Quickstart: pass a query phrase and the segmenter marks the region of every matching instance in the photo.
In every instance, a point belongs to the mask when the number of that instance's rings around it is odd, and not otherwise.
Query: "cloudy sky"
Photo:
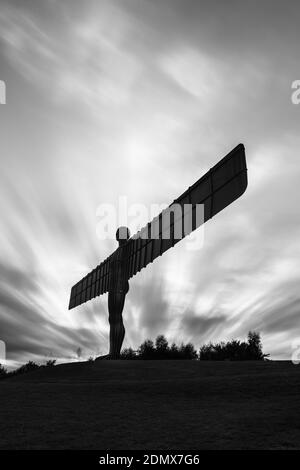
[[[291,103],[292,82],[300,78],[300,55],[299,40],[300,6],[298,1],[212,0],[122,0],[10,1],[0,0],[0,79],[6,83],[6,105],[0,105],[1,170],[0,175],[1,206],[0,251],[0,339],[6,342],[8,359],[12,361],[39,360],[51,356],[62,359],[76,357],[76,349],[81,346],[84,356],[108,352],[107,295],[70,311],[66,310],[71,286],[116,248],[115,242],[97,237],[97,208],[106,202],[118,206],[119,196],[127,196],[128,206],[169,203],[240,142],[244,143],[247,154],[249,187],[241,198],[205,225],[203,249],[191,252],[183,241],[132,280],[123,316],[127,333],[124,345],[136,347],[146,338],[165,333],[169,341],[191,341],[198,347],[205,342],[245,337],[250,328],[261,331],[265,351],[275,358],[290,358],[292,342],[300,338],[300,245],[300,220],[298,202],[300,194],[299,133],[300,107]]]

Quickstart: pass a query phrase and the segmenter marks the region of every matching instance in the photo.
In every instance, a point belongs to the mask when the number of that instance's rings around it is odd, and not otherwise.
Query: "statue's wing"
[[[77,306],[90,300],[95,297],[105,293],[108,291],[109,281],[109,266],[113,253],[101,263],[92,271],[83,278],[76,284],[72,287],[71,292],[69,306],[69,310]]]
[[[181,239],[196,229],[242,195],[247,187],[247,171],[244,144],[240,144],[235,148],[173,202],[166,210],[161,213],[136,234],[128,240],[125,250],[125,256],[127,260],[127,278],[129,279],[173,246]],[[183,207],[188,203],[191,211],[184,216],[191,220],[190,230],[183,231],[179,237],[177,229],[178,225],[184,226],[183,211],[178,215],[173,211],[175,203]],[[203,205],[203,218],[196,217],[196,207],[199,203]]]
[[[186,236],[226,207],[243,194],[247,187],[247,172],[244,146],[240,144],[173,202],[169,207],[150,222],[139,232],[129,239],[124,248],[124,258],[126,262],[126,277],[129,279]],[[114,253],[71,288],[71,293],[69,307],[71,309],[95,297],[107,292],[109,287],[109,266]],[[188,213],[174,211],[175,205],[184,206],[188,204],[190,209]],[[203,204],[203,217],[197,218],[196,213],[198,204]],[[185,228],[179,236],[176,230],[178,226]],[[185,223],[186,219],[191,222],[186,230]]]

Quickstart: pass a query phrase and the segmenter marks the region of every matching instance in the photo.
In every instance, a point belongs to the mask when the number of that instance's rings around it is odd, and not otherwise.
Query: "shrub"
[[[137,359],[137,353],[130,347],[123,350],[122,351],[120,355],[120,359],[130,360]]]
[[[6,368],[0,363],[0,379],[7,377],[8,373]]]
[[[233,361],[238,360],[263,360],[269,355],[263,354],[260,333],[256,332],[249,331],[248,336],[248,342],[242,342],[238,340],[232,340],[226,343],[223,342],[214,344],[210,343],[201,347],[199,353],[199,360],[229,360]]]
[[[155,341],[155,355],[157,359],[165,359],[169,358],[169,349],[168,342],[164,335],[158,335]]]
[[[172,359],[180,359],[180,351],[178,347],[175,343],[172,343],[172,344],[169,350],[169,358]]]
[[[182,344],[179,351],[179,359],[189,360],[196,359],[197,359],[198,356],[193,344],[189,342],[190,343],[184,344]]]
[[[48,360],[45,365],[45,367],[54,367],[56,363],[56,360]]]
[[[260,335],[258,332],[253,331],[249,331],[248,336],[248,350],[249,358],[253,360],[262,360],[268,355],[264,355],[262,351],[262,345]]]
[[[17,369],[12,372],[11,375],[17,375],[26,373],[31,372],[40,368],[41,366],[32,361],[30,361],[25,364],[24,364]]]
[[[162,360],[169,359],[197,359],[197,353],[192,343],[184,344],[182,343],[180,347],[179,347],[173,342],[170,348],[167,340],[164,335],[158,335],[155,341],[155,345],[152,340],[148,339],[143,342],[139,347],[137,353],[130,348],[123,350],[121,354],[121,359],[136,359],[149,360],[158,359]]]
[[[155,357],[155,352],[156,352],[153,341],[148,339],[147,338],[140,346],[138,350],[138,354],[139,358],[148,360],[149,359],[154,359]]]

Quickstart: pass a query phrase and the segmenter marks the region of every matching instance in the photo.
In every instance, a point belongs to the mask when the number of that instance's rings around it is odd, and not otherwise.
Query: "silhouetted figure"
[[[126,274],[125,267],[124,252],[123,248],[130,236],[129,229],[126,227],[120,227],[116,233],[116,238],[119,244],[119,248],[114,252],[113,257],[110,263],[108,304],[110,331],[110,341],[109,358],[114,359],[119,358],[121,349],[125,334],[125,330],[122,315],[126,295],[129,290],[129,283]]]
[[[120,353],[125,334],[125,329],[122,316],[126,295],[129,290],[129,283],[126,274],[126,261],[124,255],[124,248],[127,242],[130,237],[130,233],[128,227],[119,227],[116,233],[116,238],[119,244],[119,248],[114,252],[110,260],[109,269],[108,307],[110,330],[110,339],[109,354],[97,358],[98,360],[111,359],[117,359],[120,357]]]

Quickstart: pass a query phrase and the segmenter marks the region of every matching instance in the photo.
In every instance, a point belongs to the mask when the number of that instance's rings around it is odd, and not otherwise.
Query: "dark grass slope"
[[[246,362],[152,361],[102,361],[93,363],[65,364],[0,381],[0,449],[7,449],[225,449],[291,449],[300,448],[300,367],[287,362]]]

